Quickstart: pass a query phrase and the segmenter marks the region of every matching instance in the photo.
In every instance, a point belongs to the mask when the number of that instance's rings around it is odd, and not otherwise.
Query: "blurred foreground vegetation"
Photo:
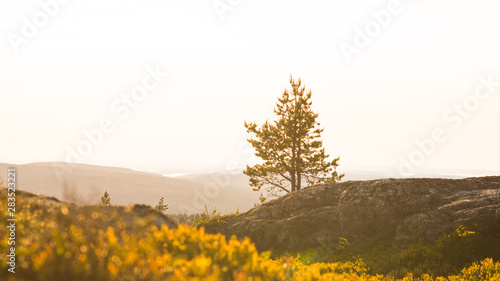
[[[51,280],[90,280],[94,281],[107,280],[391,280],[391,277],[375,273],[364,263],[363,258],[375,265],[369,257],[379,255],[381,260],[389,259],[383,255],[399,258],[418,259],[411,253],[399,256],[388,253],[374,253],[362,258],[358,257],[352,261],[332,262],[316,262],[317,257],[311,257],[315,252],[292,255],[273,256],[270,252],[258,253],[250,239],[237,240],[235,236],[228,240],[224,236],[207,234],[201,229],[185,225],[181,225],[176,229],[156,225],[154,215],[146,217],[136,216],[123,216],[135,212],[132,207],[119,208],[108,206],[96,206],[81,208],[37,198],[25,198],[21,195],[17,197],[16,254],[16,274],[7,272],[7,253],[8,229],[4,227],[0,228],[0,280]],[[424,272],[414,276],[426,280],[500,280],[500,263],[490,259],[484,259],[466,267],[456,274],[442,278],[434,278]],[[336,252],[339,258],[350,257],[354,254],[347,243]],[[442,261],[437,250],[423,257],[430,263],[438,263]],[[2,203],[0,209],[0,219],[5,222],[7,218],[7,205]],[[0,202],[6,202],[6,189],[0,189]],[[461,231],[458,236],[470,240],[472,233]],[[418,280],[411,274],[405,274],[404,280]],[[401,270],[407,270],[402,265]]]

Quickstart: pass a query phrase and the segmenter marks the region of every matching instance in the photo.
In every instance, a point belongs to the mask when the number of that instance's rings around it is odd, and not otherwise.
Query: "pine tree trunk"
[[[297,190],[298,192],[301,188],[301,174],[299,170],[297,173]]]
[[[293,135],[292,138],[292,150],[291,169],[292,171],[291,176],[291,180],[292,184],[291,191],[294,192],[297,190],[296,177],[297,166],[295,165],[297,164],[296,159],[296,150],[295,135]]]

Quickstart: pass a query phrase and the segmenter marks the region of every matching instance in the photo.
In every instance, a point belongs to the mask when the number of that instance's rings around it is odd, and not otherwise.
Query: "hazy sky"
[[[313,106],[325,131],[323,137],[326,150],[333,156],[341,155],[341,168],[378,166],[396,170],[406,161],[415,168],[499,170],[500,146],[500,68],[500,3],[495,0],[463,1],[372,1],[262,1],[100,0],[3,1],[0,5],[0,129],[0,162],[19,163],[68,160],[68,151],[88,151],[80,159],[84,163],[175,171],[222,169],[229,163],[239,166],[247,162],[251,154],[245,144],[246,133],[242,122],[271,118],[276,99],[288,85],[289,74],[300,78],[313,93]],[[90,142],[83,132],[101,130],[100,125],[109,131]],[[141,98],[140,102],[123,100],[134,95]],[[435,137],[419,147],[415,142]]]

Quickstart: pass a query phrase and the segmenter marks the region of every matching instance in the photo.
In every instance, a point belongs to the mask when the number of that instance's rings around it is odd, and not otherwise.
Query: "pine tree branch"
[[[258,176],[257,176],[259,179],[273,186],[281,189],[287,192],[288,193],[290,193],[290,191],[284,187],[273,182],[267,178],[266,177]]]

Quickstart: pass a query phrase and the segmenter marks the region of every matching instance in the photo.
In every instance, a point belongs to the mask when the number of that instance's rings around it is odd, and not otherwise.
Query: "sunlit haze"
[[[332,157],[341,156],[339,171],[376,170],[394,173],[426,171],[472,170],[483,176],[499,170],[500,148],[500,22],[498,1],[328,1],[230,1],[233,6],[214,6],[218,1],[117,1],[75,0],[44,9],[37,1],[16,0],[0,3],[0,110],[1,114],[0,163],[20,163],[78,160],[82,163],[161,171],[173,174],[239,169],[253,160],[243,121],[262,122],[273,117],[273,110],[278,97],[289,84],[289,76],[298,77],[313,94],[313,107],[324,130],[322,136],[326,150]],[[74,155],[82,141],[93,144],[86,155]],[[94,134],[95,130],[103,132],[101,138]],[[49,16],[45,25],[42,13]]]

